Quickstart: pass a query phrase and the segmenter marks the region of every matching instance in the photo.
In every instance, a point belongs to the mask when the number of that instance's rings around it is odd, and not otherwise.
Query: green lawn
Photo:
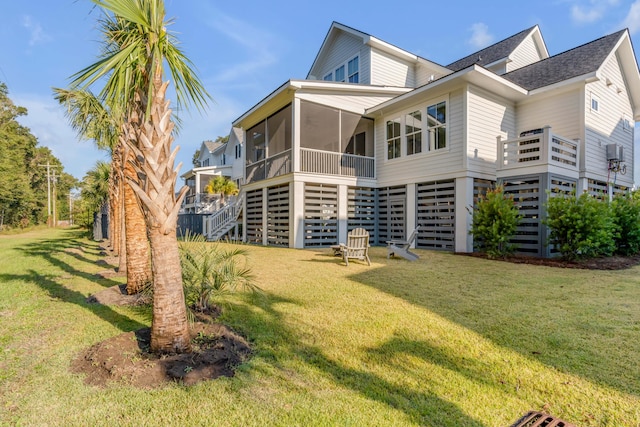
[[[571,270],[500,262],[420,250],[420,261],[387,260],[385,248],[372,248],[372,266],[354,261],[347,267],[325,249],[312,251],[248,246],[251,266],[265,297],[240,294],[226,301],[222,320],[249,338],[256,352],[233,378],[224,378],[185,387],[176,384],[157,390],[142,390],[115,384],[105,389],[84,385],[83,376],[69,372],[70,361],[82,350],[109,337],[150,324],[150,310],[86,304],[85,296],[123,281],[95,276],[106,267],[95,262],[101,259],[97,243],[81,239],[79,230],[38,230],[22,235],[0,236],[0,425],[192,425],[259,426],[362,425],[507,426],[530,409],[543,410],[581,426],[640,426],[640,267],[614,272]]]

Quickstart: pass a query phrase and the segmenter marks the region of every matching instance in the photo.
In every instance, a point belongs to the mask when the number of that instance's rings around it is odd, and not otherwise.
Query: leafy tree
[[[615,249],[615,242],[614,237],[616,233],[615,226],[608,202],[600,200],[586,193],[576,197],[575,191],[568,193],[551,193],[546,205],[547,216],[544,222],[550,229],[549,244],[556,245],[563,257],[570,259],[587,258],[599,256],[611,256]]]
[[[502,185],[496,188],[488,190],[486,194],[478,200],[477,206],[471,209],[473,217],[472,224],[471,233],[474,237],[474,245],[481,251],[486,252],[490,258],[503,257],[513,252],[515,248],[510,242],[515,233],[521,217],[511,195],[505,195]]]
[[[192,163],[194,167],[200,167],[199,156],[200,158],[200,149],[197,149],[194,153],[192,159]]]
[[[189,187],[183,187],[176,198],[174,188],[178,171],[173,169],[176,150],[171,149],[174,127],[168,102],[165,97],[169,82],[163,83],[164,63],[168,67],[175,83],[178,107],[186,101],[194,102],[198,107],[205,107],[208,95],[192,68],[192,64],[177,46],[175,36],[166,30],[172,22],[166,20],[163,0],[92,0],[105,11],[103,26],[105,44],[101,58],[95,63],[76,74],[73,85],[90,85],[103,79],[106,83],[100,95],[109,106],[120,105],[125,107],[125,116],[129,126],[126,130],[127,148],[133,151],[137,175],[145,178],[141,181],[127,179],[143,208],[151,247],[153,278],[153,316],[151,332],[151,350],[155,352],[185,352],[191,349],[176,232],[178,209]]]
[[[616,252],[623,255],[633,255],[640,252],[640,199],[638,196],[638,191],[634,192],[635,193],[616,196],[613,200],[611,206],[614,222],[617,232],[614,237],[616,248]]]
[[[46,221],[47,207],[47,176],[46,169],[42,166],[48,163],[53,166],[59,179],[58,184],[59,196],[68,195],[68,190],[76,184],[74,178],[64,172],[60,162],[47,147],[38,147],[37,139],[31,134],[29,129],[19,124],[17,118],[27,114],[27,110],[23,107],[16,106],[8,96],[8,88],[4,83],[0,83],[0,226],[22,227]]]

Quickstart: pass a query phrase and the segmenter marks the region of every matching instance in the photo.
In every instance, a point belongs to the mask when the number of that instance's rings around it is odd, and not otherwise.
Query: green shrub
[[[179,244],[183,283],[186,303],[189,310],[199,312],[208,312],[213,308],[214,300],[228,293],[236,291],[239,287],[256,292],[261,291],[253,282],[251,271],[246,265],[246,251],[240,248],[226,249],[217,244],[206,242],[203,236],[188,233]]]
[[[490,258],[503,257],[511,253],[515,250],[515,246],[509,242],[514,235],[521,217],[519,213],[518,208],[514,203],[513,196],[504,194],[504,190],[502,186],[498,186],[497,188],[488,190],[485,196],[481,197],[478,202],[477,206],[472,209],[473,220],[470,233],[474,236],[474,246],[479,250],[488,254]]]
[[[613,217],[617,232],[614,238],[616,246],[616,253],[623,255],[633,255],[640,252],[640,198],[638,198],[638,192],[635,194],[628,194],[616,196],[611,205]]]
[[[616,229],[608,202],[596,198],[585,193],[576,198],[575,191],[570,193],[553,193],[546,204],[547,216],[544,222],[550,229],[548,244],[556,245],[562,256],[568,259],[588,258],[599,256],[611,256],[615,249],[614,237]]]

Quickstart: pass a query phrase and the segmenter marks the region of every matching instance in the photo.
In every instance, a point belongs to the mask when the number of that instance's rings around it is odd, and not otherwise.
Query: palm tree
[[[210,194],[220,194],[221,198],[221,203],[224,204],[224,197],[231,195],[238,195],[239,190],[236,184],[231,180],[225,177],[218,175],[210,180],[205,188],[205,191]]]
[[[108,202],[110,190],[110,183],[111,165],[103,161],[98,161],[93,168],[88,171],[83,180],[81,190],[81,194],[92,214],[99,212],[104,204]],[[94,222],[94,239],[96,235],[96,222]]]
[[[128,182],[142,205],[151,246],[153,281],[153,316],[151,332],[151,350],[155,352],[185,352],[191,349],[176,233],[178,210],[188,188],[183,186],[176,198],[174,189],[179,167],[174,170],[174,161],[178,148],[172,150],[174,124],[168,102],[165,97],[169,81],[163,83],[163,64],[167,65],[175,82],[178,106],[188,99],[200,108],[205,106],[209,96],[193,70],[190,62],[177,46],[175,37],[165,29],[172,23],[165,19],[164,1],[160,0],[92,0],[106,12],[103,21],[105,44],[100,60],[74,75],[73,86],[82,85],[86,87],[106,77],[106,83],[100,94],[108,105],[125,105],[125,135],[127,146],[134,154],[133,165],[140,180],[128,178]]]
[[[91,91],[75,89],[69,90],[54,88],[55,98],[63,105],[67,107],[66,113],[72,126],[78,133],[80,137],[93,139],[98,147],[107,150],[111,153],[113,167],[110,178],[111,210],[114,214],[112,231],[125,250],[120,252],[119,271],[126,271],[127,279],[127,294],[140,293],[151,280],[150,252],[143,212],[131,187],[124,184],[125,178],[135,179],[135,171],[129,159],[131,152],[126,146],[121,115],[122,107],[108,109]]]

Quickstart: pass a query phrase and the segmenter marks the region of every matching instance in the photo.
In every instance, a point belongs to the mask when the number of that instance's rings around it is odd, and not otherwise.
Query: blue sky
[[[507,0],[486,1],[462,0],[412,2],[410,9],[389,3],[381,7],[370,1],[336,1],[310,2],[270,1],[164,0],[168,16],[176,19],[169,29],[176,33],[182,48],[196,65],[200,77],[214,100],[204,112],[181,112],[183,128],[175,143],[181,147],[177,160],[183,162],[182,173],[191,168],[191,157],[204,140],[228,134],[231,122],[287,80],[305,78],[331,23],[335,20],[438,63],[447,64],[538,23],[551,56],[626,27],[630,29],[637,58],[640,47],[640,0],[541,0],[534,2]],[[10,98],[17,104],[27,108],[30,114],[21,120],[39,140],[40,144],[49,147],[63,163],[66,172],[80,178],[100,159],[107,159],[107,155],[94,147],[92,141],[79,141],[68,125],[62,109],[52,98],[52,87],[66,87],[72,74],[94,62],[99,51],[97,26],[98,12],[89,0],[30,0],[3,2],[0,31],[0,80],[8,85]],[[640,153],[640,128],[636,124],[636,158]]]

